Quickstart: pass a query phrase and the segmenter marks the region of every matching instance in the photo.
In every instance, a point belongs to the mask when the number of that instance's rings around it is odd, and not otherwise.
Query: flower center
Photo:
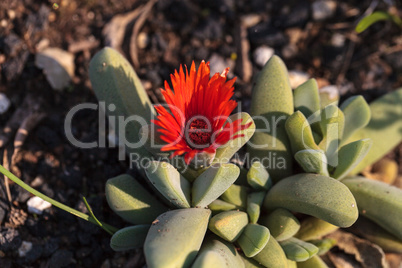
[[[207,122],[203,119],[196,119],[191,122],[191,123],[187,131],[187,140],[191,148],[192,147],[196,147],[197,149],[202,148],[208,147],[210,144],[211,134],[211,127],[208,127],[208,126]],[[195,146],[197,145],[202,145],[200,146]]]

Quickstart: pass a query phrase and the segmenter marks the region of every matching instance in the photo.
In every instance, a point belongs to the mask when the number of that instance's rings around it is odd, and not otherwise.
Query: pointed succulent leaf
[[[200,251],[194,263],[191,267],[194,268],[230,268],[234,267],[239,268],[245,268],[244,263],[240,255],[232,244],[212,236],[206,238]]]
[[[325,221],[315,217],[310,217],[305,219],[301,222],[300,229],[298,232],[295,236],[295,237],[305,241],[309,240],[320,239],[324,236],[329,234],[333,232],[338,229],[339,229],[339,227],[329,223]]]
[[[337,106],[333,105],[329,105],[322,110],[321,115],[321,119],[320,124],[323,135],[323,138],[319,145],[320,148],[325,151],[328,160],[328,164],[335,167],[338,163],[338,159],[336,156],[336,152],[338,151],[342,137],[344,129],[344,117],[343,113]]]
[[[242,208],[246,208],[247,204],[247,196],[249,192],[249,188],[242,186],[232,184],[221,196],[220,198],[225,201],[233,204],[237,206]]]
[[[255,125],[253,120],[249,114],[245,112],[234,114],[228,117],[228,122],[233,122],[241,118],[242,120],[242,125],[251,124],[247,129],[232,134],[240,135],[244,135],[243,137],[239,137],[235,139],[231,140],[217,149],[216,152],[215,158],[212,163],[227,163],[238,150],[245,145],[248,140],[252,137],[255,131]]]
[[[370,219],[395,236],[402,240],[402,217],[395,217],[395,215],[402,215],[402,189],[389,185],[385,183],[360,177],[350,177],[352,178],[347,178],[342,181],[351,191],[355,197],[358,205],[359,211],[362,215]]]
[[[320,111],[320,100],[317,82],[315,79],[310,79],[304,83],[296,88],[293,93],[294,93],[294,102],[295,110],[303,113],[306,118],[308,118],[315,113]]]
[[[212,217],[209,223],[208,228],[214,233],[227,241],[232,242],[237,240],[248,223],[248,218],[246,212],[236,211],[227,211],[218,214]]]
[[[268,229],[264,226],[259,225],[255,224],[248,224],[245,228],[241,235],[238,239],[237,242],[245,255],[250,258],[256,255],[265,247],[268,242],[270,238],[270,233]]]
[[[318,252],[317,255],[323,255],[328,252],[331,248],[337,244],[337,241],[334,239],[330,238],[326,238],[324,239],[312,240],[306,241],[314,245],[318,248]]]
[[[286,120],[294,111],[293,98],[287,70],[285,65],[281,59],[274,55],[269,60],[259,74],[252,92],[252,98],[250,111],[250,115],[254,118],[256,127],[256,132],[250,140],[248,147],[251,159],[255,158],[262,162],[271,153],[276,153],[277,158],[283,158],[286,165],[283,169],[273,165],[269,167],[267,165],[267,170],[272,177],[276,181],[291,174],[292,170],[292,156],[290,150],[290,144],[284,126]]]
[[[302,150],[297,152],[294,156],[296,160],[306,173],[313,173],[325,176],[329,176],[328,170],[327,167],[327,159],[323,151],[319,150],[305,149],[307,150]]]
[[[191,188],[190,184],[170,163],[159,161],[150,161],[145,170],[147,177],[153,186],[173,205],[178,208],[190,208],[190,194]]]
[[[250,220],[250,223],[257,223],[258,220],[260,215],[261,206],[265,197],[266,193],[267,192],[253,192],[248,195],[247,202],[247,212],[249,216]]]
[[[248,258],[244,256],[241,256],[245,266],[245,268],[264,268],[266,267],[262,265],[253,259],[252,258]]]
[[[332,175],[333,178],[340,180],[349,174],[351,170],[359,164],[364,158],[368,153],[372,145],[372,141],[369,139],[362,139],[364,140],[359,140],[345,145],[340,149],[338,155],[339,159],[339,163]]]
[[[353,96],[344,101],[340,107],[344,114],[345,118],[345,126],[343,135],[342,139],[345,141],[352,136],[355,131],[364,127],[370,122],[371,114],[370,107],[362,96]]]
[[[328,266],[326,264],[319,256],[316,255],[311,258],[303,262],[297,262],[297,268],[328,268]]]
[[[92,59],[89,66],[89,76],[95,93],[99,101],[104,104],[103,110],[110,116],[115,116],[115,118],[119,118],[123,117],[124,121],[118,124],[125,124],[124,128],[117,127],[116,129],[120,142],[130,143],[126,147],[128,153],[138,153],[143,157],[151,155],[143,147],[140,140],[139,131],[141,127],[151,120],[151,118],[155,115],[155,111],[142,85],[140,80],[127,60],[118,52],[112,48],[106,47],[97,53]],[[124,129],[126,133],[119,133],[118,129]],[[132,116],[136,116],[130,120],[127,119]]]
[[[206,207],[220,196],[235,182],[238,177],[240,173],[239,169],[236,165],[232,164],[215,164],[211,166],[194,181],[192,189],[192,202],[193,206],[198,207]]]
[[[292,150],[293,154],[297,153],[299,151],[307,149],[320,150],[320,149],[315,143],[311,128],[306,118],[300,111],[297,111],[291,115],[287,120],[285,126],[291,145]]]
[[[105,194],[106,194],[107,201],[111,209],[118,215],[128,222],[135,224],[149,224],[160,214],[168,210],[168,208],[161,203],[142,186],[137,180],[126,174],[124,174],[108,180],[106,184]]]
[[[134,249],[143,247],[150,225],[135,225],[137,226],[132,226],[120,229],[115,233],[113,235],[110,242],[110,246],[113,250],[118,251],[122,251]]]
[[[211,211],[207,209],[199,208],[188,208],[169,211],[161,215],[155,220],[150,229],[146,238],[144,246],[144,250],[146,262],[149,268],[162,268],[189,267],[194,260],[200,248],[206,232]]]
[[[339,100],[339,93],[338,89],[334,86],[328,86],[321,88],[319,91],[320,100],[320,104],[321,110],[328,106],[329,105],[336,105],[337,107]]]
[[[376,162],[396,146],[401,143],[402,139],[401,131],[402,127],[402,87],[370,103],[371,117],[369,124],[365,127],[356,131],[347,142],[368,138],[372,139],[373,145],[368,154],[350,174],[356,174],[362,170],[363,168]]]
[[[300,228],[300,223],[298,219],[289,211],[285,209],[281,208],[277,208],[269,214],[261,219],[261,224],[267,227],[270,231],[272,236],[278,241],[282,241],[290,238],[296,234]]]
[[[318,253],[318,248],[314,245],[310,243],[300,240],[296,238],[293,237],[288,239],[281,242],[279,242],[286,255],[287,258],[294,261],[299,262],[305,261],[309,259]]]
[[[272,237],[271,236],[268,242],[261,252],[252,258],[266,267],[275,268],[288,268],[288,265],[286,256],[282,248],[276,240]]]
[[[268,190],[272,185],[272,180],[264,167],[259,161],[254,161],[256,162],[253,162],[247,174],[247,181],[248,183],[253,189],[258,190]]]
[[[238,209],[238,207],[230,203],[223,201],[219,199],[217,199],[212,202],[212,203],[208,205],[208,207],[212,212],[213,215],[215,215],[221,212]]]
[[[299,212],[317,217],[341,227],[348,227],[354,223],[358,217],[358,212],[355,199],[347,187],[342,183],[332,178],[314,174],[299,174],[283,179],[271,188],[264,201],[264,207],[269,210],[272,210],[279,207],[285,208],[291,211]]]

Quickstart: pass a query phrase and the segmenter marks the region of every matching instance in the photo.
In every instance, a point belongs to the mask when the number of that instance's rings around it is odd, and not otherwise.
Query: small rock
[[[260,46],[255,50],[253,54],[254,62],[261,67],[265,65],[268,60],[274,55],[275,51],[273,48],[265,46]]]
[[[19,248],[22,242],[19,232],[15,229],[7,228],[0,233],[0,250],[3,251],[11,251],[15,250]]]
[[[343,47],[345,43],[346,38],[345,35],[338,33],[334,33],[331,38],[331,42],[330,40],[332,46],[337,47]]]
[[[20,247],[18,249],[18,253],[19,257],[23,258],[24,257],[26,256],[28,252],[32,249],[32,243],[28,241],[22,241],[22,243]]]
[[[10,106],[10,101],[5,94],[1,93],[0,94],[0,114],[2,114],[6,112]]]
[[[297,46],[295,44],[291,44],[291,43],[282,48],[282,54],[283,58],[288,59],[292,58],[297,55],[298,50]]]
[[[31,197],[27,202],[28,213],[29,212],[35,214],[41,215],[43,212],[45,210],[51,207],[52,206],[51,203],[48,202],[39,197],[35,196],[33,197]]]
[[[290,72],[289,70],[289,76],[290,84],[293,89],[297,87],[305,82],[309,79],[309,75],[306,73],[299,71],[295,70],[291,70]]]
[[[27,253],[25,257],[26,262],[30,263],[34,262],[42,256],[43,251],[43,247],[41,245],[35,244],[31,247],[33,248],[29,251]]]
[[[216,73],[222,73],[228,66],[231,70],[233,69],[235,64],[233,60],[227,59],[226,60],[221,56],[219,54],[213,53],[211,57],[210,57],[208,61],[210,62],[210,71],[211,75],[214,75]],[[228,75],[230,77],[233,75],[230,71]]]
[[[57,238],[50,238],[46,243],[43,248],[43,255],[44,257],[48,257],[54,253],[59,247],[59,239]]]
[[[74,62],[74,55],[66,51],[62,50],[58,48],[53,48],[49,47],[37,53],[35,59],[35,65],[39,68],[43,69],[45,75],[52,88],[57,90],[61,90],[67,86],[70,82],[74,74],[75,67]]]
[[[309,3],[305,1],[298,1],[293,5],[291,5],[289,14],[283,14],[277,17],[273,23],[274,25],[275,26],[283,28],[296,27],[303,27],[308,20],[309,19],[310,7],[310,3]]]
[[[200,26],[196,28],[193,33],[194,37],[198,38],[201,40],[220,40],[223,38],[223,34],[222,23],[220,23],[218,19],[210,16],[206,20],[202,21],[199,25]]]
[[[29,53],[30,55],[29,51],[25,50],[20,50],[15,57],[10,58],[2,65],[4,77],[5,77],[7,81],[11,81],[18,78],[22,72],[25,66],[25,64],[28,59]]]
[[[138,48],[142,49],[146,48],[149,43],[149,39],[148,35],[144,32],[140,32],[137,37],[137,44]]]
[[[319,21],[325,20],[333,16],[335,13],[337,5],[335,1],[332,1],[321,0],[314,2],[312,5],[312,15],[314,20]]]

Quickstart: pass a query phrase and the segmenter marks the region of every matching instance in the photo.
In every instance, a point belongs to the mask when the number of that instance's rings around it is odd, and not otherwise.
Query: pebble
[[[147,47],[149,43],[149,39],[148,35],[144,32],[140,32],[137,37],[137,44],[138,48],[143,49]]]
[[[343,47],[345,43],[346,39],[345,35],[338,33],[334,33],[331,38],[331,42],[330,40],[332,46],[337,47]]]
[[[266,46],[261,46],[256,49],[255,50],[253,54],[254,61],[257,65],[261,67],[265,65],[268,60],[274,55],[275,51],[273,48]]]
[[[319,21],[325,20],[331,18],[335,13],[337,5],[335,1],[332,1],[321,0],[314,2],[312,5],[312,16],[314,20]]]
[[[45,210],[51,207],[52,206],[51,203],[48,202],[39,197],[35,196],[33,197],[31,197],[27,202],[28,213],[29,212],[35,214],[41,215],[43,212]]]
[[[59,249],[53,254],[48,262],[48,266],[46,267],[64,267],[68,266],[72,263],[75,263],[75,260],[73,258],[73,254],[71,251],[62,249]]]
[[[74,74],[75,67],[74,62],[74,56],[73,54],[58,48],[48,47],[41,51],[36,54],[35,60],[35,64],[38,68],[42,69],[49,83],[53,89],[57,90],[61,90],[68,86]]]
[[[310,78],[308,74],[300,71],[294,70],[290,70],[289,72],[289,76],[290,84],[293,89],[297,87],[305,82]]]
[[[7,228],[0,233],[0,250],[3,251],[11,251],[15,250],[19,248],[22,242],[19,232],[15,229]]]
[[[213,53],[209,59],[208,61],[210,62],[210,71],[211,75],[213,75],[218,72],[218,73],[222,73],[228,66],[232,71],[234,69],[234,65],[235,65],[234,61],[229,59],[226,60],[221,56],[219,54]],[[228,77],[230,78],[234,74],[231,72],[229,72]]]
[[[298,47],[294,44],[290,43],[282,48],[282,54],[283,58],[288,59],[295,57],[298,52]]]
[[[11,104],[10,101],[5,94],[1,93],[0,94],[0,114],[4,114],[7,111]]]
[[[26,256],[28,252],[32,249],[32,243],[28,241],[22,241],[22,243],[20,247],[18,249],[18,253],[19,257],[23,258],[24,257]]]

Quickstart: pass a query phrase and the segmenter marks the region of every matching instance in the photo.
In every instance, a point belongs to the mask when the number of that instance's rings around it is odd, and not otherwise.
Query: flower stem
[[[39,197],[57,207],[78,217],[99,226],[99,222],[91,216],[74,209],[59,202],[45,195],[31,187],[25,183],[1,165],[0,166],[0,172],[7,177],[26,190],[34,195]],[[112,234],[118,230],[118,229],[110,225],[101,222],[101,224],[105,227],[108,232]]]

